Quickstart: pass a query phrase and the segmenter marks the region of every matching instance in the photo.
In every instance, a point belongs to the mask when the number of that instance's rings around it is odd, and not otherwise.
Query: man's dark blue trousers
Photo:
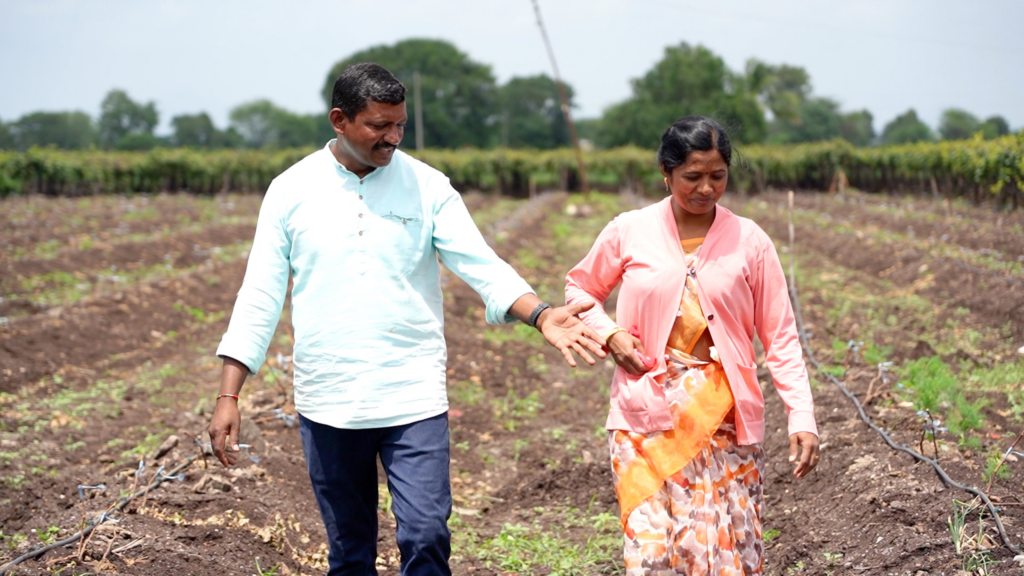
[[[447,524],[452,508],[449,472],[450,457],[448,419],[445,414],[401,426],[369,429],[340,429],[314,422],[300,415],[301,435],[311,481],[327,532],[329,547],[329,576],[369,576],[378,574],[375,567],[378,524],[377,510],[378,506],[377,460],[378,455],[386,473],[397,525],[397,540],[401,555],[401,575],[406,576],[450,576],[449,560],[451,536]]]

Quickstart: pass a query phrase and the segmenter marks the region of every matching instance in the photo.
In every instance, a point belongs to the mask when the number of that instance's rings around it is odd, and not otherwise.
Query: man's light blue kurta
[[[291,272],[293,280],[291,317],[294,328],[294,388],[296,409],[310,420],[339,428],[370,428],[403,425],[447,411],[443,306],[438,259],[479,293],[486,304],[486,322],[501,325],[515,320],[506,313],[518,298],[532,291],[528,284],[486,244],[457,193],[443,174],[397,150],[389,165],[375,170],[361,179],[338,163],[327,144],[277,177],[269,187],[262,205],[245,278],[217,355],[235,358],[255,373],[260,368],[280,317]]]

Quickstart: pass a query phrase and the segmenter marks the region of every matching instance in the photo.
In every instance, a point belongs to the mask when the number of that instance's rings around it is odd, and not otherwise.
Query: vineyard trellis
[[[852,187],[871,192],[886,191],[919,192],[966,198],[977,203],[989,198],[1014,209],[1024,203],[1024,131],[991,140],[975,139],[860,148],[841,140],[794,145],[754,145],[737,147],[733,179],[740,189],[760,191],[769,187],[826,190],[840,173]],[[0,152],[0,196],[21,193],[64,195],[173,191],[183,190],[207,194],[220,191],[263,192],[274,177],[314,149],[241,150],[155,149],[147,152],[63,151],[50,148],[33,148],[25,152]],[[571,148],[546,151],[511,149],[478,150],[474,149],[409,151],[416,157],[446,173],[457,189],[495,190],[514,196],[526,196],[529,181],[569,190],[579,188],[577,161]],[[662,180],[653,151],[634,146],[586,152],[584,158],[593,183],[604,188],[654,189]]]

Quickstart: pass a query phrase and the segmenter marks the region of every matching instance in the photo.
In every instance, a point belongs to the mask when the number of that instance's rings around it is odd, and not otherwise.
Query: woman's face
[[[717,148],[707,151],[690,151],[684,164],[676,167],[669,173],[662,169],[667,179],[669,188],[675,202],[685,211],[694,215],[701,215],[712,211],[724,192],[728,181],[728,167]]]

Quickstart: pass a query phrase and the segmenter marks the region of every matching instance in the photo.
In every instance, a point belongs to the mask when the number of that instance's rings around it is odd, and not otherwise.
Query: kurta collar
[[[351,179],[357,181],[365,181],[374,177],[388,168],[391,165],[376,168],[365,176],[361,178],[338,161],[331,150],[331,146],[338,140],[336,138],[330,140],[323,149],[325,153],[330,159],[333,164],[338,175],[345,179]],[[391,161],[394,162],[394,156]]]

